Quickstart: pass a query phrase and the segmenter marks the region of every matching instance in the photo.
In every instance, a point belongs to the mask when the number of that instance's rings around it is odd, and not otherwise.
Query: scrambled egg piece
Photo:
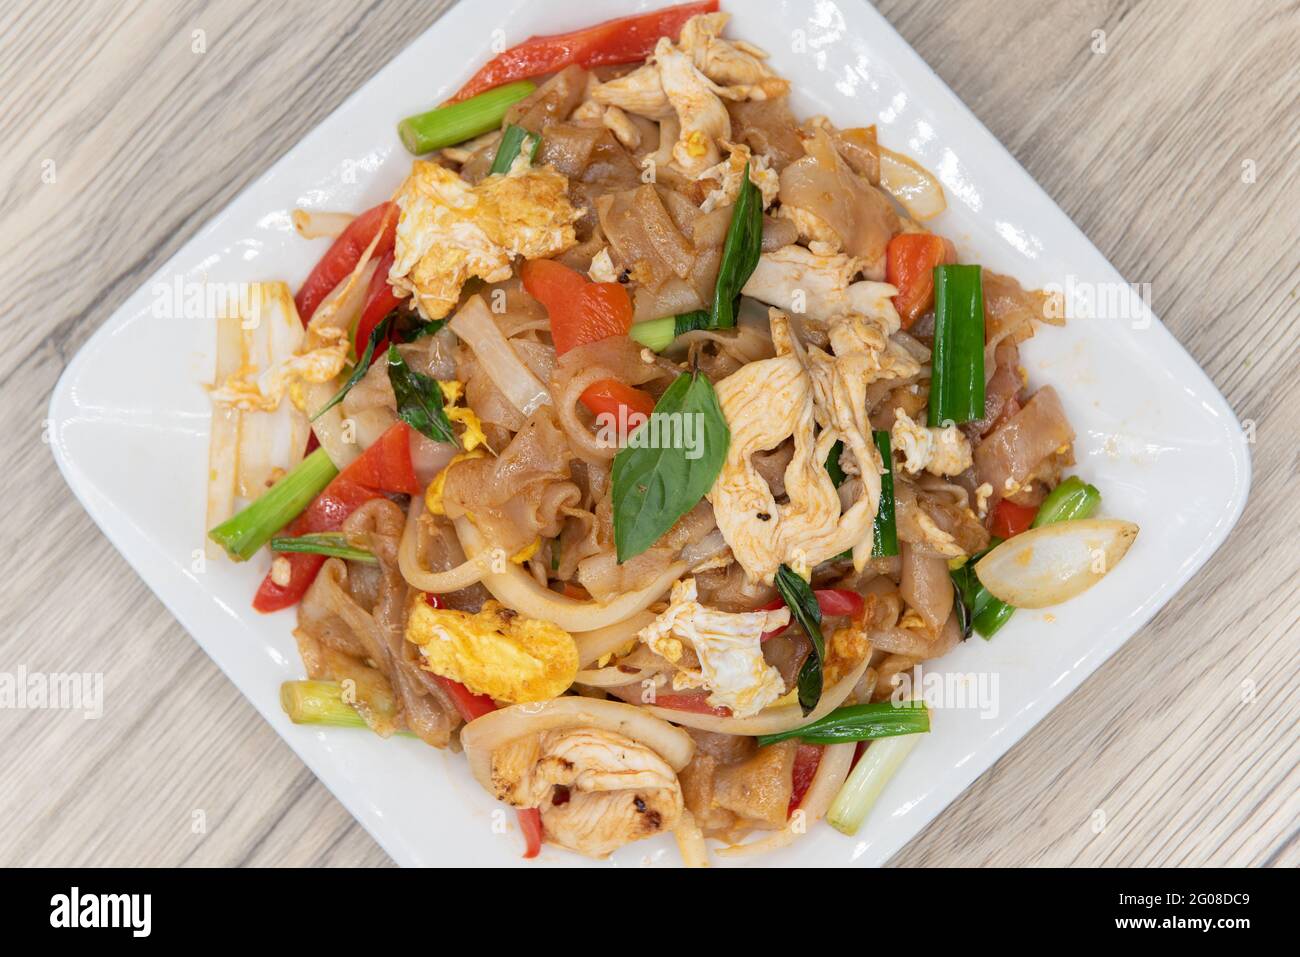
[[[718,399],[732,435],[724,464],[708,495],[723,537],[750,580],[771,583],[780,564],[804,570],[851,548],[857,569],[869,558],[872,521],[878,507],[883,464],[874,444],[866,411],[866,389],[872,382],[915,374],[918,364],[888,338],[899,326],[891,305],[887,314],[872,316],[856,314],[834,316],[828,325],[831,353],[803,346],[793,335],[788,317],[776,309],[769,311],[775,357],[747,364],[715,385]],[[752,463],[753,454],[776,447],[792,436],[795,450],[783,477],[789,501],[781,505]],[[857,480],[853,500],[845,507],[823,464],[836,441],[842,441]]]
[[[902,466],[909,474],[919,474],[923,469],[937,476],[955,476],[971,467],[973,460],[970,442],[957,426],[951,424],[942,428],[927,427],[914,422],[902,408],[895,410],[895,422],[891,430],[891,447],[906,456]]]
[[[450,467],[460,461],[484,457],[485,453],[480,449],[475,449],[471,451],[456,454],[448,463],[434,478],[427,488],[425,495],[425,507],[430,514],[441,516],[446,514],[443,505],[443,498],[447,473]]]
[[[594,282],[618,282],[618,275],[611,258],[609,247],[603,247],[592,259],[588,272],[588,277]]]
[[[637,636],[654,651],[675,664],[682,658],[684,639],[690,643],[699,661],[700,671],[680,670],[674,675],[673,689],[704,687],[712,691],[707,700],[712,707],[728,707],[736,717],[753,716],[784,694],[784,684],[777,669],[765,662],[760,645],[762,633],[784,627],[789,621],[789,609],[735,613],[711,609],[699,603],[695,578],[689,578],[674,584],[669,607]]]
[[[518,255],[528,259],[551,257],[575,245],[574,223],[582,214],[569,203],[567,179],[551,167],[513,167],[508,175],[492,175],[473,187],[455,173],[431,162],[417,160],[395,199],[401,211],[396,233],[395,258],[388,279],[398,294],[412,295],[422,316],[429,320],[443,318],[454,308],[464,283],[474,275],[488,282],[502,282],[511,276],[511,260]]]
[[[434,609],[418,597],[411,604],[405,633],[406,639],[420,647],[426,670],[458,681],[474,692],[512,703],[549,700],[562,694],[573,682],[578,669],[578,653],[571,634],[548,622],[524,618],[494,601],[485,602],[482,611],[476,614],[449,609]]]
[[[866,658],[871,653],[872,647],[868,638],[865,624],[858,622],[850,622],[849,624],[836,630],[829,638],[827,645],[827,659],[825,665],[825,684],[830,686],[836,683]]]
[[[844,254],[818,254],[795,243],[762,255],[741,293],[791,313],[825,323],[836,315],[859,314],[878,318],[891,326],[890,335],[899,328],[899,320],[891,299],[898,291],[891,284],[866,280],[854,282],[854,277],[863,270],[864,262]]]
[[[464,388],[463,383],[455,380],[439,380],[438,384],[444,397],[444,411],[450,421],[464,425],[464,431],[460,438],[462,448],[467,452],[471,452],[481,447],[488,447],[486,436],[480,419],[471,408],[455,405],[463,394]]]

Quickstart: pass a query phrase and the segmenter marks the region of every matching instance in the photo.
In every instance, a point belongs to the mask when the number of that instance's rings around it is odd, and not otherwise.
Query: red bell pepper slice
[[[618,283],[597,283],[555,260],[534,260],[522,264],[521,275],[526,291],[547,309],[557,357],[575,347],[617,335],[626,335],[632,323],[632,304],[626,288]],[[625,423],[634,412],[648,417],[653,411],[656,402],[650,394],[613,379],[605,379],[592,384],[582,394],[581,401],[595,415],[607,414]]]
[[[991,534],[1005,540],[1026,531],[1031,525],[1037,513],[1037,507],[1019,505],[1003,498],[994,509],[990,530]]]
[[[936,266],[955,261],[955,251],[950,242],[939,236],[928,233],[902,233],[892,238],[888,244],[886,254],[886,281],[900,290],[892,300],[900,317],[902,329],[908,329],[927,311],[934,307],[934,286],[933,271]]]
[[[688,693],[682,694],[672,693],[670,694],[656,694],[653,704],[657,706],[674,710],[728,717],[732,714],[730,709],[724,706],[718,707],[711,706],[707,702],[708,693]]]
[[[814,594],[817,599],[819,608],[824,617],[841,616],[857,620],[862,618],[865,608],[865,603],[862,595],[847,589],[815,589]],[[783,600],[777,599],[758,608],[762,611],[771,611],[786,607]],[[763,633],[762,639],[765,640],[783,632],[785,628]]]
[[[788,818],[799,807],[807,793],[821,760],[824,746],[815,744],[799,743],[795,756],[792,778],[793,786],[788,811]]]
[[[579,345],[595,342],[614,335],[626,335],[632,324],[633,311],[630,297],[622,283],[595,283],[574,270],[554,260],[531,260],[521,265],[520,274],[526,291],[547,309],[557,357]]]
[[[376,270],[371,279],[362,313],[357,325],[353,344],[355,353],[359,359],[364,352],[371,334],[383,319],[403,301],[394,292],[387,278],[394,261],[394,252],[391,248],[378,262]],[[384,337],[377,345],[372,357],[372,361],[383,354],[387,347],[388,337]]]
[[[336,286],[355,269],[363,253],[379,233],[380,238],[372,255],[378,259],[394,248],[399,209],[394,202],[384,202],[362,213],[348,225],[313,269],[294,298],[301,321],[306,325],[320,304]]]
[[[629,386],[616,379],[604,379],[596,382],[583,391],[580,400],[595,416],[606,415],[612,417],[614,421],[632,423],[632,415],[639,415],[648,418],[655,408],[655,398],[643,390]]]
[[[436,682],[448,693],[464,721],[468,722],[498,709],[491,697],[474,693],[456,680],[435,674]],[[516,809],[519,824],[526,843],[524,859],[535,858],[540,852],[542,840],[542,824],[539,809],[535,808]],[[445,607],[437,595],[426,593],[424,599],[431,607],[439,608]]]
[[[405,421],[398,421],[391,426],[354,461],[341,472],[339,478],[380,491],[414,495],[419,494],[422,488],[415,473],[410,453],[410,427]]]
[[[500,54],[479,70],[452,98],[453,103],[505,83],[555,72],[573,63],[586,67],[634,62],[646,58],[652,53],[660,37],[677,38],[684,23],[693,16],[718,10],[718,0],[690,3],[608,21],[573,32],[532,37]]]
[[[338,530],[349,515],[364,503],[380,496],[379,492],[347,480],[340,475],[333,480],[295,521],[288,526],[285,534],[293,536]],[[276,556],[287,561],[290,569],[289,582],[284,585],[277,584],[269,571],[261,584],[253,600],[254,609],[265,614],[291,607],[299,602],[325,562],[327,556],[311,553],[292,552]]]
[[[399,421],[392,426],[355,461],[334,478],[286,530],[287,535],[293,536],[338,530],[349,515],[366,502],[388,492],[419,494],[420,486],[411,461],[409,447],[409,425]],[[327,558],[319,554],[294,552],[281,555],[289,564],[290,576],[287,585],[276,584],[269,572],[255,595],[253,607],[260,612],[268,613],[290,607],[300,601]]]

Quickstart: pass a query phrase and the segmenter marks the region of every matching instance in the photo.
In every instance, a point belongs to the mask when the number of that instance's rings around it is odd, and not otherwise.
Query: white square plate
[[[471,779],[462,759],[409,740],[380,741],[367,733],[294,727],[279,709],[278,685],[303,674],[291,635],[293,612],[261,617],[249,605],[267,559],[240,565],[195,562],[202,546],[210,403],[200,383],[209,379],[215,335],[212,321],[154,318],[156,284],[269,280],[301,281],[326,244],[300,240],[289,223],[293,207],[359,211],[391,195],[411,163],[394,133],[397,120],[445,99],[490,53],[493,42],[570,29],[661,3],[478,0],[455,7],[347,101],[200,232],[101,327],[67,367],[49,405],[55,457],[69,485],[104,532],[178,619],[297,753],[399,864],[519,865],[521,842],[511,820]],[[1022,611],[993,641],[970,640],[943,661],[943,671],[996,674],[1000,694],[995,718],[969,710],[942,711],[855,839],[819,825],[792,846],[755,864],[880,864],[910,839],[1161,608],[1222,543],[1245,506],[1251,468],[1242,432],[1221,394],[1163,326],[1141,304],[1130,319],[1081,319],[1040,333],[1023,351],[1033,384],[1055,383],[1077,432],[1078,473],[1103,490],[1103,513],[1135,520],[1144,530],[1121,567],[1088,593],[1047,615]],[[776,70],[793,81],[795,115],[824,114],[843,126],[877,123],[883,144],[912,154],[944,180],[950,208],[932,225],[956,241],[966,259],[1015,276],[1028,287],[1054,283],[1113,291],[1122,277],[874,9],[856,0],[805,2],[723,3],[735,15],[729,32],[769,50]],[[615,864],[676,863],[676,850],[667,838],[629,846],[611,859]],[[581,858],[548,846],[540,864],[580,864]]]

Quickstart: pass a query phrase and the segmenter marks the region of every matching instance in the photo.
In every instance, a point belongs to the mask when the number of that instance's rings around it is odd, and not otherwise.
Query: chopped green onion
[[[530,162],[534,160],[540,144],[540,137],[514,124],[507,124],[488,174],[503,174],[508,173],[527,140],[531,143],[528,156]]]
[[[1031,525],[1034,528],[1057,522],[1088,518],[1095,512],[1100,502],[1100,492],[1094,485],[1084,483],[1078,476],[1070,476],[1064,480],[1044,498]]]
[[[304,510],[339,472],[323,449],[316,449],[259,498],[231,518],[210,530],[209,537],[223,548],[234,561],[246,561]]]
[[[832,446],[825,462],[824,466],[834,484],[837,488],[843,484],[847,477],[840,464],[840,458],[843,452],[844,446],[842,440],[837,440]]]
[[[342,401],[351,389],[364,377],[370,366],[377,344],[387,333],[393,318],[392,312],[375,326],[370,335],[362,355],[346,381],[334,396],[311,417],[312,422]]]
[[[869,746],[844,783],[827,813],[827,822],[836,829],[850,836],[855,834],[887,784],[919,741],[919,736],[912,735],[888,738],[876,741]]]
[[[372,552],[349,544],[347,537],[341,533],[319,533],[292,537],[273,537],[270,543],[272,551],[281,552],[311,553],[377,564],[378,560]]]
[[[534,92],[537,87],[531,81],[521,80],[497,87],[460,102],[446,105],[424,113],[408,117],[398,124],[398,133],[403,143],[411,154],[420,155],[463,142],[498,127],[504,118],[510,106]]]
[[[773,734],[757,736],[757,744],[763,746],[792,738],[815,744],[832,744],[850,741],[859,741],[926,732],[930,731],[930,718],[928,710],[922,702],[908,702],[901,705],[888,700],[879,703],[851,705],[835,709],[821,719],[804,726]]]
[[[985,550],[972,557],[961,567],[950,573],[957,590],[957,597],[968,612],[970,629],[988,640],[1014,615],[1015,607],[995,598],[979,581],[974,569],[979,560],[1003,541],[994,536]],[[1075,476],[1071,476],[1062,481],[1042,502],[1031,525],[1035,528],[1058,522],[1090,518],[1100,505],[1101,496],[1098,489]]]
[[[823,688],[823,670],[822,663],[825,656],[825,642],[820,628],[821,612],[819,604],[810,584],[786,565],[782,563],[775,576],[774,583],[779,594],[790,610],[792,618],[798,623],[810,640],[813,649],[802,666],[797,679],[798,699],[803,713],[807,714],[815,708],[820,699]]]
[[[756,267],[761,251],[763,204],[761,190],[750,180],[747,162],[723,246],[710,316],[709,328],[732,328],[735,324],[736,309],[741,290]]]
[[[636,323],[631,326],[629,334],[633,340],[658,353],[672,344],[676,337],[693,330],[709,328],[710,313],[704,310],[696,310],[691,312]]]
[[[342,687],[339,682],[311,680],[283,681],[280,691],[281,707],[293,723],[365,729],[368,725],[356,709],[344,700]],[[399,735],[410,736],[410,731],[397,731]]]
[[[873,430],[873,438],[882,459],[884,470],[881,476],[881,489],[879,506],[873,524],[873,557],[895,556],[899,554],[896,522],[894,482],[890,433],[884,430]]]
[[[934,268],[935,302],[935,324],[928,420],[929,427],[937,427],[981,419],[985,412],[984,349],[984,314],[980,266],[964,265],[941,265]]]

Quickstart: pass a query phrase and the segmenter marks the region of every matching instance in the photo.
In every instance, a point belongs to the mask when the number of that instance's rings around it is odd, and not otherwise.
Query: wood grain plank
[[[1296,356],[1298,264],[1290,229],[1300,180],[1300,114],[1294,103],[1300,57],[1300,5],[1262,0],[1217,6],[1213,18],[1183,0],[1025,4],[1012,0],[886,0],[879,8],[1130,281],[1151,282],[1154,308],[1254,428],[1254,490],[1242,521],[1218,556],[1145,628],[895,858],[897,864],[1300,865],[1300,642],[1300,504],[1295,497],[1300,373]],[[70,4],[16,3],[0,6],[0,297],[5,350],[0,355],[0,431],[13,447],[3,485],[11,509],[0,539],[8,568],[0,587],[0,669],[102,671],[106,713],[98,721],[63,712],[0,710],[0,759],[9,771],[0,801],[0,864],[383,865],[390,861],[255,713],[114,552],[57,477],[41,432],[48,395],[67,360],[108,315],[190,236],[449,6],[425,0],[376,0],[366,5],[199,0],[125,4],[88,0]],[[1093,52],[1095,30],[1105,31],[1106,53]],[[193,52],[194,31],[202,30],[207,52]]]

